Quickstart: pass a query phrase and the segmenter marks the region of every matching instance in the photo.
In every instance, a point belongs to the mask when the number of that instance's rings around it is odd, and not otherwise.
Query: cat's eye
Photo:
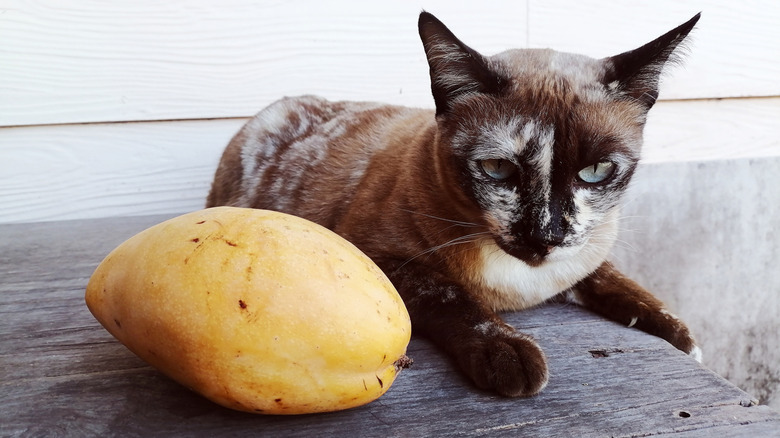
[[[580,180],[586,183],[593,184],[601,183],[609,179],[614,173],[616,167],[614,163],[607,161],[599,162],[584,168],[577,173]]]
[[[517,168],[512,162],[502,159],[489,159],[478,162],[483,171],[490,177],[496,180],[504,180],[510,177],[516,172]]]

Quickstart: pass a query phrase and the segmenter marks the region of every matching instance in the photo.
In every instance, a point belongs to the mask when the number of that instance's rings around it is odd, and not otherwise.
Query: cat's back
[[[332,210],[335,205],[348,203],[350,194],[363,178],[374,156],[386,148],[403,146],[403,142],[391,142],[389,138],[403,136],[403,132],[412,132],[434,121],[432,111],[368,102],[334,102],[315,96],[301,96],[281,99],[268,106],[247,122],[231,141],[223,154],[206,206],[229,205],[277,210],[305,217],[328,226],[334,215]]]

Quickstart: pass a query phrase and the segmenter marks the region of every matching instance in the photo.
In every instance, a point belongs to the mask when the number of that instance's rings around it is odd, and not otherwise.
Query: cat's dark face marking
[[[677,41],[682,33],[673,31],[642,48],[616,57],[597,60],[584,56],[545,50],[512,50],[490,57],[484,57],[461,42],[435,18],[423,15],[420,20],[420,33],[430,63],[432,86],[442,140],[451,148],[453,164],[460,169],[462,187],[482,209],[498,247],[532,266],[538,266],[565,248],[567,256],[576,255],[591,239],[611,245],[615,229],[604,225],[615,221],[620,198],[638,162],[646,113],[657,97],[658,70],[671,57],[671,51],[656,43]]]
[[[616,238],[619,200],[638,160],[645,110],[631,102],[615,102],[606,91],[589,89],[578,93],[577,86],[556,84],[557,102],[525,96],[536,93],[519,84],[499,96],[479,94],[460,97],[447,112],[438,116],[439,132],[453,165],[459,169],[459,184],[481,213],[471,221],[487,224],[491,236],[482,242],[480,281],[496,292],[493,305],[500,308],[523,307],[543,300],[568,287],[602,263]],[[538,52],[543,56],[557,56],[549,52]]]
[[[619,198],[635,167],[640,147],[643,111],[619,107],[607,97],[594,92],[589,100],[575,98],[554,117],[538,111],[537,102],[515,97],[471,96],[454,105],[450,114],[440,117],[441,132],[451,145],[453,162],[461,170],[463,187],[480,207],[498,245],[506,252],[532,265],[538,265],[559,248],[581,248],[588,240],[597,226],[616,213]],[[616,120],[613,129],[597,118]]]

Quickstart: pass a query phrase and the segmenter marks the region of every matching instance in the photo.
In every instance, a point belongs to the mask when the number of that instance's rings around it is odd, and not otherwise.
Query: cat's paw
[[[546,359],[542,350],[531,337],[518,332],[509,326],[491,321],[480,324],[475,328],[474,336],[462,343],[456,354],[460,366],[479,388],[492,390],[507,397],[530,396],[539,393],[548,383],[548,373]]]
[[[656,323],[657,325],[658,335],[666,340],[678,349],[688,354],[701,363],[701,350],[697,345],[695,340],[686,324],[674,314],[666,310],[659,311],[659,317]]]
[[[665,309],[661,309],[653,313],[643,321],[643,318],[632,318],[629,327],[635,326],[651,334],[661,337],[678,349],[684,352],[699,362],[702,360],[702,352],[700,348],[697,344],[689,329],[683,321],[672,313]]]

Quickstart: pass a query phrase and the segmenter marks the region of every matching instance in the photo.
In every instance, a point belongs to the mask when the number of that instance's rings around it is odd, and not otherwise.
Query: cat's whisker
[[[619,232],[619,237],[629,237],[646,235],[647,234],[647,230],[640,229],[636,228],[630,228],[621,226]]]
[[[472,227],[480,227],[484,228],[485,226],[477,223],[455,220],[441,217],[424,213],[414,211],[403,208],[399,208],[399,210],[412,214],[418,215],[430,218],[439,220],[453,224],[453,226]]]
[[[616,223],[614,222],[620,223],[624,221],[626,221],[634,219],[644,219],[645,217],[646,216],[636,215],[626,215],[624,216],[622,215],[615,218],[610,218],[603,221],[603,223]]]
[[[435,232],[435,233],[431,234],[431,236],[438,236],[455,227],[460,225],[451,225],[449,226],[444,228]],[[491,234],[490,232],[486,231],[477,233],[478,234],[487,234],[487,235]],[[421,240],[417,242],[418,245],[422,245],[425,241]],[[459,239],[461,237],[454,239],[453,240]]]
[[[399,269],[414,260],[420,257],[434,253],[444,248],[452,246],[470,243],[474,243],[480,240],[484,236],[490,235],[490,232],[478,232],[462,236],[457,237],[439,245],[427,249],[416,254],[402,263],[399,267]]]
[[[454,224],[443,228],[435,233],[434,236],[439,235],[455,227],[466,227],[463,225],[458,224]]]
[[[473,228],[480,229],[485,229],[489,228],[485,225],[469,222],[450,219],[424,213],[418,212],[411,210],[403,208],[397,208],[400,210],[411,214],[418,215],[442,221],[446,223],[452,224],[436,231],[432,236],[437,236],[442,234],[450,230],[455,227]],[[424,242],[421,241],[417,244],[421,244]]]
[[[628,192],[632,196],[624,196],[621,203],[621,209],[623,209],[633,204],[642,200],[643,196],[642,195]]]
[[[458,237],[451,240],[442,244],[426,250],[426,252],[434,252],[444,248],[458,244],[474,242],[478,241],[482,236],[488,236],[491,234],[488,232],[478,232]]]
[[[618,239],[614,241],[614,247],[622,249],[629,251],[633,253],[638,253],[639,251],[637,248],[627,241]]]
[[[471,250],[471,248],[467,247],[462,247],[459,249],[453,249],[445,258],[445,260],[450,260],[466,252]],[[474,243],[479,243],[481,239],[475,239],[471,242]]]
[[[617,238],[619,240],[625,240],[628,238],[635,236],[639,236],[644,235],[648,231],[635,228],[631,228],[620,226]]]
[[[611,253],[609,259],[613,262],[618,265],[624,265],[627,263],[624,257],[620,254],[615,253]]]
[[[638,219],[643,219],[647,217],[648,216],[642,215],[619,215],[617,219],[615,220],[619,220]]]

